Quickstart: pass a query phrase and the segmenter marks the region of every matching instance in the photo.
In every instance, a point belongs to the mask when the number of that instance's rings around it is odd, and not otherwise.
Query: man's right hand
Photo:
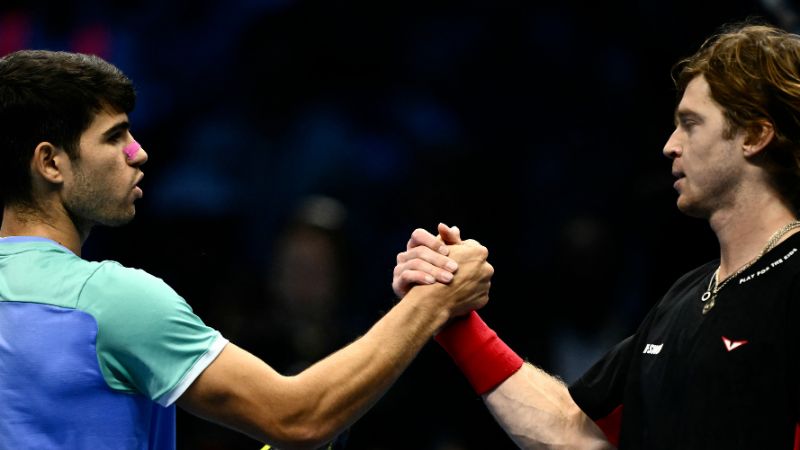
[[[482,308],[488,302],[492,276],[494,272],[492,265],[487,262],[488,250],[473,240],[468,240],[459,245],[449,246],[449,257],[458,263],[458,268],[452,280],[447,284],[438,283],[431,285],[425,285],[414,287],[417,289],[430,292],[430,298],[437,298],[444,302],[451,318],[469,313],[470,311]]]
[[[432,298],[441,298],[452,303],[450,311],[451,318],[482,307],[487,303],[491,277],[494,271],[493,267],[486,260],[489,251],[474,240],[461,241],[459,228],[438,224],[439,236],[435,236],[423,229],[416,229],[408,242],[406,251],[398,254],[398,263],[394,270],[393,287],[397,295],[401,297],[405,296],[412,287],[419,285],[421,290],[441,290],[432,294]]]
[[[449,244],[461,244],[460,231],[457,227],[449,227],[441,222],[438,226],[439,235],[435,236],[424,229],[420,228],[414,230],[407,244],[406,250],[397,254],[397,264],[394,269],[392,286],[395,293],[399,298],[403,298],[414,285],[429,285],[437,282],[446,284],[452,281],[453,275],[458,269],[458,261],[448,256],[450,252]]]

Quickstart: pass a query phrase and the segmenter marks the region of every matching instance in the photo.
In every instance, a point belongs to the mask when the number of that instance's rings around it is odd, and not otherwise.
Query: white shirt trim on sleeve
[[[216,337],[208,349],[194,364],[191,368],[175,386],[172,390],[166,392],[154,400],[162,406],[167,407],[174,403],[191,385],[195,380],[218,356],[229,341],[223,337],[219,332]]]

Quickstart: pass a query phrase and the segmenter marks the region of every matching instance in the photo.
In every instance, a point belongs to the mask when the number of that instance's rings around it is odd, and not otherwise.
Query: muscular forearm
[[[232,344],[228,345],[179,400],[180,405],[195,414],[243,432],[259,440],[284,448],[316,448],[333,438],[364,414],[386,391],[438,328],[444,324],[449,316],[434,297],[442,293],[424,289],[415,289],[382,318],[361,338],[295,376],[283,376],[256,357]]]
[[[430,299],[426,298],[427,291],[415,289],[402,301],[379,321],[363,336],[348,346],[324,359],[293,378],[292,382],[298,393],[304,393],[306,400],[312,400],[302,415],[303,419],[327,434],[323,439],[332,437],[358,419],[378,400],[400,375],[437,329],[443,325],[448,318],[446,313],[433,310]]]
[[[335,433],[358,419],[370,406],[376,402],[404,370],[426,342],[452,317],[463,314],[484,305],[488,296],[489,283],[493,270],[486,260],[487,250],[475,243],[451,249],[451,256],[458,260],[459,270],[453,282],[447,285],[440,284],[416,286],[388,313],[370,329],[368,333],[354,343],[316,364],[295,378],[300,392],[313,385],[316,390],[316,401],[309,413],[310,423],[325,423],[330,433]]]
[[[581,411],[571,398],[567,388],[562,382],[530,364],[525,364],[522,368],[493,390],[483,396],[485,403],[498,422],[521,449],[610,449],[614,448],[605,438],[599,427]]]

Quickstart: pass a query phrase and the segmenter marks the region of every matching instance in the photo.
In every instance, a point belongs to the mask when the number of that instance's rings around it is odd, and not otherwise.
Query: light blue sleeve
[[[105,380],[111,388],[122,391],[138,392],[165,406],[172,404],[219,354],[227,342],[217,331],[205,325],[181,296],[160,279],[142,270],[127,268],[113,261],[105,261],[87,280],[79,296],[77,308],[90,313],[98,323],[97,346],[98,361]]]

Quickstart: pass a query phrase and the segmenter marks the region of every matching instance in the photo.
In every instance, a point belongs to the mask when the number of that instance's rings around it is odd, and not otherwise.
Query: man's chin
[[[679,197],[676,203],[678,208],[680,212],[690,217],[703,219],[707,219],[709,216],[708,211],[698,205],[692,203],[681,197]]]
[[[134,219],[135,215],[135,208],[130,213],[123,215],[112,217],[107,217],[102,220],[97,222],[101,225],[111,227],[117,227],[125,225],[129,223]]]

